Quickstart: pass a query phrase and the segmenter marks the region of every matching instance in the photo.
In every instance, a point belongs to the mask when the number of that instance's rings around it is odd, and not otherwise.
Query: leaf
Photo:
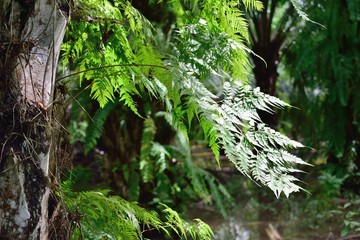
[[[94,149],[100,136],[101,136],[104,125],[107,118],[110,113],[114,108],[117,104],[118,103],[112,102],[107,104],[106,104],[104,108],[100,108],[97,110],[92,118],[92,121],[86,130],[85,145],[85,153],[87,154],[92,150]]]
[[[311,22],[320,26],[324,28],[326,28],[325,26],[321,24],[310,19],[306,13],[302,10],[300,5],[298,1],[299,0],[290,0],[295,9],[301,18],[302,18],[307,21]]]

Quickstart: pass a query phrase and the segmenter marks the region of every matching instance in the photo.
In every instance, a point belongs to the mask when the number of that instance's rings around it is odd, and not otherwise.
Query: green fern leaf
[[[107,104],[104,108],[100,108],[97,110],[92,118],[92,123],[87,127],[85,141],[85,153],[87,154],[92,150],[93,150],[97,143],[97,142],[101,135],[107,117],[117,104],[113,102]]]
[[[143,132],[141,141],[140,160],[140,169],[143,181],[146,183],[151,182],[154,176],[154,164],[151,158],[151,152],[153,148],[153,143],[156,132],[156,128],[154,120],[149,116],[144,120],[143,127]]]

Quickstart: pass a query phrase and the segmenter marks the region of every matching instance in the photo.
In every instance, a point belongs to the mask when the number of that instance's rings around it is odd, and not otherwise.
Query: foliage
[[[159,131],[163,130],[160,128],[166,127],[166,121],[160,125],[155,123],[165,117],[172,125],[171,114],[164,112],[158,112],[153,115],[149,114],[143,121],[141,140],[141,147],[139,152],[129,157],[131,160],[129,164],[123,159],[111,159],[113,165],[112,172],[117,172],[123,175],[125,183],[127,186],[127,199],[134,201],[140,201],[148,206],[152,208],[157,208],[161,212],[160,203],[165,203],[170,206],[181,212],[192,202],[202,200],[207,204],[215,203],[223,216],[227,216],[226,204],[231,203],[231,197],[224,187],[213,175],[201,168],[194,165],[191,155],[190,145],[183,134],[177,130],[176,126],[173,126],[176,136],[183,136],[180,138],[176,137],[175,142],[171,144],[160,143],[155,140],[161,138]],[[111,124],[117,125],[119,121],[122,126],[121,131],[131,131],[131,126],[129,129],[129,119],[123,117],[124,111],[116,119],[112,119]],[[93,153],[98,161],[90,166],[87,171],[88,172],[99,164],[102,164],[102,160],[108,153],[104,155],[99,155],[99,149]],[[82,125],[89,125],[85,130],[85,132],[93,131],[90,127],[94,125],[97,118],[94,117],[92,122],[90,118],[81,122]],[[85,149],[91,142],[84,137],[83,139],[77,139],[84,143]],[[77,187],[79,180],[84,183],[85,179],[77,177],[75,181]],[[88,178],[89,182],[82,185],[92,185],[95,183]],[[153,196],[143,201],[143,195]],[[95,113],[102,112],[100,107]],[[75,123],[79,119],[75,119],[71,122]],[[103,171],[101,165],[98,170]],[[148,190],[143,189],[146,184]],[[121,135],[115,135],[121,139]],[[150,113],[147,109],[143,111]],[[78,129],[73,133],[78,133]],[[106,138],[103,133],[102,138]]]
[[[343,224],[341,232],[341,237],[348,236],[349,234],[353,234],[357,235],[353,237],[359,237],[360,235],[360,214],[358,210],[360,206],[360,200],[358,196],[357,197],[353,197],[342,205],[340,206],[335,210],[331,211],[332,214],[337,217],[341,219],[343,219]]]
[[[340,178],[326,171],[323,171],[319,177],[319,184],[321,188],[321,193],[324,194],[323,199],[331,199],[340,195],[341,186],[345,180],[347,178],[345,177]]]
[[[360,235],[360,214],[358,210],[360,206],[360,202],[358,198],[357,200],[353,200],[346,203],[345,203],[343,207],[341,208],[342,212],[345,212],[345,216],[343,217],[344,221],[344,225],[342,230],[341,232],[341,236],[345,236],[352,232],[355,232],[359,237]]]
[[[71,214],[81,217],[74,222],[75,223],[72,239],[144,239],[143,234],[148,231],[161,231],[170,236],[172,231],[176,233],[181,239],[188,239],[191,235],[191,239],[211,239],[213,233],[209,226],[197,218],[191,223],[184,221],[175,211],[163,204],[163,214],[166,220],[162,221],[156,212],[146,210],[133,202],[129,202],[117,196],[110,196],[108,190],[80,192],[74,192],[71,188],[70,181],[65,181],[63,187],[63,193],[66,201],[65,203]]]
[[[190,86],[189,90],[183,86],[181,90],[188,96],[187,111],[192,111],[197,115],[216,157],[218,152],[218,141],[224,149],[227,156],[237,167],[243,173],[248,176],[252,176],[257,180],[270,187],[278,197],[283,189],[286,195],[290,192],[298,190],[296,186],[288,183],[295,179],[288,178],[284,173],[281,179],[283,179],[285,184],[280,181],[275,184],[275,181],[279,179],[271,175],[275,172],[281,176],[283,169],[276,169],[276,166],[279,162],[274,161],[274,169],[267,165],[265,158],[283,158],[285,165],[295,159],[286,158],[278,151],[276,143],[281,147],[301,146],[293,142],[289,141],[287,146],[284,145],[279,138],[275,138],[275,131],[272,145],[265,141],[263,146],[259,139],[252,140],[252,135],[256,133],[259,138],[263,134],[269,137],[272,135],[269,128],[263,128],[263,124],[258,124],[260,121],[255,109],[262,109],[268,111],[272,111],[266,106],[273,105],[279,107],[287,105],[272,97],[267,96],[256,91],[252,92],[251,88],[243,87],[230,79],[230,83],[224,84],[224,93],[225,97],[220,106],[213,101],[215,97],[201,85],[196,85],[193,74],[188,77],[192,81],[184,86]],[[201,36],[200,32],[195,32],[197,36]],[[263,149],[265,154],[260,154]],[[189,64],[183,64],[184,67]],[[189,122],[192,117],[191,113]],[[184,71],[190,72],[188,69]],[[187,82],[185,78],[183,82]],[[231,90],[235,87],[235,91]],[[257,150],[256,146],[260,147]],[[276,156],[279,152],[281,154]]]
[[[191,150],[187,141],[184,135],[180,132],[178,132],[176,138],[176,142],[177,150],[180,155],[184,160],[184,171],[186,172],[186,176],[190,179],[192,187],[196,195],[205,200],[205,202],[212,202],[214,201],[219,210],[222,215],[226,217],[228,215],[226,208],[225,203],[231,203],[233,199],[230,194],[224,186],[211,174],[200,167],[197,166],[193,163],[191,155]]]
[[[182,132],[176,130],[176,126],[173,126],[176,132],[175,141],[173,145],[163,145],[158,142],[154,141],[156,130],[154,119],[148,116],[144,121],[143,135],[142,136],[139,168],[143,183],[152,183],[154,187],[150,191],[155,197],[151,202],[152,207],[157,207],[160,203],[164,202],[180,209],[179,203],[176,203],[176,198],[181,199],[181,203],[185,204],[190,200],[200,199],[207,203],[215,202],[222,215],[227,217],[227,212],[225,204],[231,202],[231,197],[224,186],[210,173],[195,165],[191,156],[191,151],[190,146],[185,136]],[[170,124],[172,123],[170,114],[165,112],[157,112],[156,117],[165,117]],[[170,167],[171,161],[175,161],[175,165]],[[174,200],[173,195],[178,195]]]
[[[285,137],[261,123],[256,111],[258,109],[269,111],[271,106],[278,107],[288,106],[284,102],[243,85],[249,69],[248,54],[250,50],[246,48],[243,41],[248,41],[247,25],[240,10],[232,7],[239,5],[238,1],[205,1],[201,4],[195,1],[192,9],[186,10],[187,14],[179,17],[179,29],[170,41],[169,49],[163,49],[161,53],[152,38],[153,28],[127,1],[115,1],[114,6],[104,0],[102,5],[107,11],[99,15],[94,11],[90,11],[90,21],[72,21],[63,48],[64,65],[77,60],[79,68],[79,72],[71,76],[79,76],[80,82],[91,81],[91,95],[104,107],[116,98],[140,116],[133,97],[146,90],[152,96],[159,99],[165,104],[166,110],[172,114],[172,120],[187,138],[186,119],[189,123],[196,116],[218,161],[220,146],[224,149],[226,155],[243,174],[271,188],[278,198],[282,191],[287,197],[290,193],[302,189],[294,183],[298,180],[289,174],[296,171],[292,165],[306,163],[286,151],[302,145]],[[223,91],[225,97],[223,101],[216,102],[216,95],[208,90],[202,82],[212,73],[222,78],[225,83]],[[95,1],[81,4],[80,12],[94,8]],[[99,134],[92,134],[88,140],[93,143]],[[172,1],[171,4],[182,5],[181,1]],[[254,3],[256,7],[261,8],[259,2]],[[144,170],[144,156],[141,166]],[[98,121],[97,125],[101,126],[102,121]],[[105,21],[94,21],[101,18]],[[252,4],[246,1],[248,7]]]
[[[109,114],[114,108],[116,106],[116,102],[112,102],[108,104],[103,108],[99,108],[95,113],[92,118],[92,122],[91,123],[86,129],[87,130],[85,136],[84,143],[85,141],[85,153],[87,153],[95,147],[98,139],[99,139],[102,132],[103,127],[105,123],[106,119]]]

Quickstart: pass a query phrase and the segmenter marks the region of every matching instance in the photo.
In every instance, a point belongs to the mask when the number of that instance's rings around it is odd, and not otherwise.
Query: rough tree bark
[[[0,4],[0,125],[0,239],[49,239],[49,222],[54,211],[49,203],[50,195],[56,179],[55,167],[56,163],[53,152],[55,148],[53,136],[54,122],[53,112],[55,76],[58,57],[69,14],[69,6],[66,0],[2,0]]]

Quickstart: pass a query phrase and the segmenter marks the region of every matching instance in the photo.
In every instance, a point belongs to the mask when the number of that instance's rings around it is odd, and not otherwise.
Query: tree
[[[263,1],[264,8],[261,12],[257,11],[248,11],[250,44],[252,50],[255,54],[251,55],[252,61],[254,65],[253,72],[256,86],[258,86],[262,92],[266,93],[272,96],[277,96],[277,89],[278,67],[280,63],[283,51],[287,49],[289,43],[296,37],[297,33],[296,28],[300,27],[299,24],[301,19],[310,23],[317,24],[316,22],[312,21],[302,9],[300,4],[295,0],[286,1],[280,0],[267,0]],[[259,111],[260,116],[263,121],[273,127],[278,127],[278,117],[276,113],[269,113],[265,111]]]
[[[290,154],[287,150],[303,146],[271,129],[261,122],[256,110],[271,111],[270,107],[284,107],[288,105],[276,98],[265,94],[244,84],[249,70],[248,51],[243,41],[248,38],[247,26],[241,11],[234,7],[243,4],[248,8],[262,8],[259,1],[227,1],[223,0],[209,1],[173,1],[169,3],[176,17],[178,31],[167,41],[156,44],[155,32],[150,22],[126,0],[111,1],[77,1],[71,6],[65,1],[53,1],[35,0],[30,1],[3,1],[1,8],[1,88],[1,144],[0,187],[1,191],[0,224],[1,235],[6,238],[47,239],[53,222],[62,218],[55,195],[57,191],[59,174],[57,170],[59,158],[58,151],[61,141],[59,134],[62,120],[61,113],[65,104],[66,91],[55,92],[55,79],[60,48],[70,12],[72,21],[68,24],[66,41],[62,46],[62,63],[66,71],[73,70],[68,75],[57,78],[56,84],[78,81],[90,89],[90,96],[97,101],[102,109],[111,108],[111,104],[121,104],[127,106],[136,116],[143,117],[136,103],[136,96],[141,98],[144,94],[160,100],[167,112],[169,122],[176,129],[180,130],[188,143],[187,124],[197,117],[214,154],[219,162],[219,148],[223,148],[228,158],[243,174],[271,188],[278,198],[283,191],[287,195],[301,189],[296,183],[297,179],[291,175],[294,164],[305,164],[302,160]],[[219,102],[215,94],[202,83],[211,73],[222,78],[224,99]],[[98,119],[91,141],[99,139],[104,118]],[[170,46],[167,50],[162,47],[165,42]],[[95,207],[98,211],[101,205],[94,203]]]
[[[6,239],[47,239],[49,228],[49,221],[52,217],[54,206],[48,205],[57,180],[56,171],[56,132],[59,127],[56,122],[58,115],[56,106],[61,99],[56,97],[54,92],[57,63],[62,41],[70,12],[67,1],[53,1],[38,0],[36,1],[2,1],[0,9],[1,69],[1,91],[0,98],[1,106],[0,129],[1,154],[0,167],[0,228],[1,236]]]

